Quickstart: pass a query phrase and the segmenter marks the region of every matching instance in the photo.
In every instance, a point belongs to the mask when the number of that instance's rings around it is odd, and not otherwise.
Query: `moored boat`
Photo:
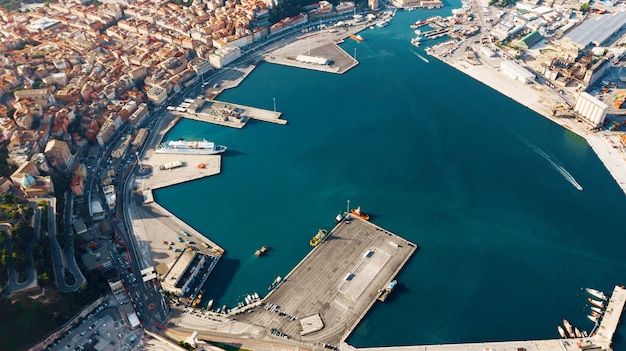
[[[418,21],[411,25],[410,27],[413,29],[419,28],[420,27],[426,24],[427,23],[424,19],[423,21]]]
[[[379,301],[384,302],[395,287],[397,285],[397,281],[395,279],[388,284],[386,288],[382,289],[379,291],[379,295],[377,298]]]
[[[369,215],[362,212],[360,206],[356,207],[358,208],[352,210],[351,213],[356,216],[367,221],[370,217]]]
[[[604,307],[604,303],[600,301],[590,298],[588,298],[588,300],[592,305],[601,309],[605,308]]]
[[[594,306],[593,307],[592,305],[591,310],[596,312],[598,313],[602,313],[602,309]]]
[[[562,338],[566,338],[566,335],[564,329],[559,325],[557,328],[557,330],[559,334],[561,337]]]
[[[591,320],[593,322],[597,324],[598,322],[598,318],[594,316],[590,315],[587,315],[587,318]]]
[[[310,240],[310,245],[313,247],[315,247],[325,239],[328,235],[328,231],[325,229],[319,229],[317,234]]]
[[[587,293],[588,293],[596,298],[603,300],[607,300],[607,296],[602,292],[598,290],[591,288],[586,288]]]
[[[360,42],[364,41],[364,38],[358,34],[350,34],[349,37],[354,40],[358,42]]]
[[[162,143],[156,148],[155,153],[170,154],[195,154],[210,155],[223,153],[227,148],[221,145],[217,145],[204,139],[199,141],[187,141],[183,139],[173,140]]]
[[[345,217],[345,214],[341,212],[336,216],[335,221],[337,223],[341,222]]]
[[[197,294],[197,295],[193,300],[191,304],[191,307],[194,308],[198,308],[200,303],[202,299],[202,294],[201,292]]]
[[[563,324],[567,333],[569,337],[574,337],[574,334],[572,326],[566,319],[563,319]]]
[[[268,291],[270,291],[274,289],[279,285],[282,280],[281,276],[277,276],[270,286],[268,287]]]
[[[581,338],[583,337],[581,332],[580,331],[577,327],[574,327],[574,333],[577,338]]]

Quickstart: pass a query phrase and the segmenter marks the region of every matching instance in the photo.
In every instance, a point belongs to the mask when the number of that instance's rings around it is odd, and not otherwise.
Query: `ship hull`
[[[160,154],[182,154],[205,155],[210,155],[219,154],[225,152],[227,148],[224,146],[217,146],[213,149],[194,149],[190,148],[184,149],[163,147],[155,149],[155,153]]]

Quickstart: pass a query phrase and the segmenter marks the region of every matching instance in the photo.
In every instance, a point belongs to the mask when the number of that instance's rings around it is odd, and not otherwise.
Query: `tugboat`
[[[259,249],[255,251],[254,255],[257,257],[259,257],[265,253],[269,248],[266,244]]]
[[[358,208],[352,210],[351,213],[356,216],[364,220],[368,221],[370,217],[369,215],[362,212],[360,206],[356,207]]]
[[[310,245],[313,247],[315,247],[325,239],[328,235],[328,231],[325,229],[319,229],[317,234],[310,240]]]

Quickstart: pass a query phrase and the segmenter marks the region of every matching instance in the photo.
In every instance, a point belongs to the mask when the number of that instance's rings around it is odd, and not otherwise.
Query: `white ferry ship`
[[[201,154],[205,155],[218,154],[226,151],[227,147],[220,145],[215,145],[215,143],[204,140],[198,141],[186,141],[181,139],[179,140],[173,140],[161,144],[156,148],[155,153],[170,154]]]

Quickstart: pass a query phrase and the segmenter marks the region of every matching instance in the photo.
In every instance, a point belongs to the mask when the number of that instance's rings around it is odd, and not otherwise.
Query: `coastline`
[[[463,61],[456,61],[452,59],[443,57],[434,52],[434,48],[429,48],[425,51],[429,56],[433,57],[459,71],[484,84],[575,134],[583,138],[593,150],[618,185],[626,196],[626,156],[613,146],[611,135],[617,135],[605,131],[599,132],[592,132],[582,123],[573,118],[560,118],[552,115],[551,106],[562,98],[557,94],[544,86],[536,84],[524,84],[506,76],[499,70],[499,64],[504,60],[500,58],[483,59],[482,65],[472,66]]]

